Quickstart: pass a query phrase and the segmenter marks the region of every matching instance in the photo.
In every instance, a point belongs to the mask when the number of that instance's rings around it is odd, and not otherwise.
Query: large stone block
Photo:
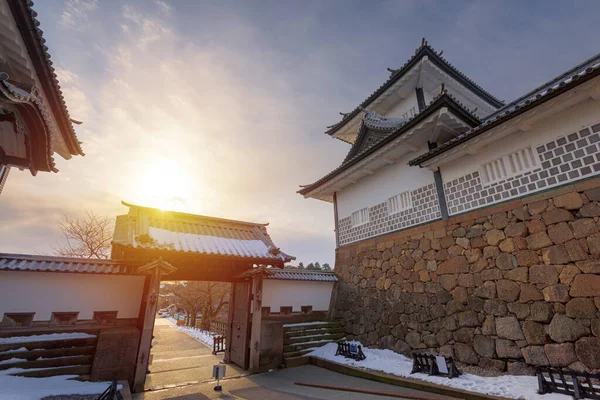
[[[543,213],[542,218],[547,225],[549,225],[567,221],[570,221],[574,219],[573,215],[571,212],[564,209],[557,208]]]
[[[552,266],[544,265],[535,265],[530,267],[529,272],[529,282],[544,287],[557,284],[559,279],[556,269]]]
[[[553,310],[551,305],[545,302],[538,302],[531,303],[531,310],[530,314],[533,321],[542,322],[546,323],[550,322],[553,316]]]
[[[591,369],[600,369],[600,339],[595,337],[590,337],[588,338],[583,338],[577,341],[575,345],[575,351],[578,358],[585,366]]]
[[[466,344],[460,343],[456,343],[454,347],[454,351],[456,359],[461,362],[468,364],[478,364],[479,358],[477,354],[472,347]]]
[[[527,364],[539,366],[548,366],[549,362],[546,356],[543,346],[528,346],[530,347],[525,347],[521,349],[524,358]]]
[[[600,292],[600,275],[588,274],[580,274],[575,277],[571,286],[570,293],[571,297],[591,297],[598,296]]]
[[[583,202],[579,193],[575,192],[571,192],[566,194],[555,197],[553,200],[555,207],[559,208],[563,208],[567,210],[577,210],[583,206]]]
[[[544,248],[542,251],[542,256],[544,263],[558,265],[562,264],[566,264],[570,262],[570,258],[568,253],[566,249],[563,245],[555,245],[548,248]]]
[[[523,357],[520,349],[515,342],[511,340],[501,339],[497,339],[495,342],[497,355],[501,358],[510,358],[517,359]]]
[[[571,222],[575,238],[585,238],[593,235],[598,232],[598,228],[595,222],[592,218],[581,218]]]
[[[507,365],[507,373],[510,375],[517,375],[530,376],[535,375],[535,369],[525,363],[517,361],[518,362],[508,362]]]
[[[473,340],[473,347],[477,354],[482,357],[492,358],[495,354],[495,341],[492,339],[482,335],[476,335]]]
[[[487,299],[492,299],[496,297],[496,285],[494,282],[490,281],[486,281],[483,285],[475,289],[474,294],[476,296]]]
[[[508,316],[510,317],[500,317],[496,318],[496,328],[497,336],[501,338],[512,340],[524,340],[525,338],[521,329],[521,327],[516,317]]]
[[[538,250],[553,245],[553,243],[546,232],[541,232],[530,235],[526,238],[529,250]]]
[[[490,315],[497,316],[506,316],[508,313],[508,309],[505,302],[499,299],[488,299],[490,300],[485,300],[484,305],[484,309],[485,313]]]
[[[514,255],[506,253],[501,253],[496,259],[496,266],[500,269],[505,270],[509,270],[518,267],[518,263],[517,259]]]
[[[548,286],[543,289],[544,300],[548,302],[566,303],[570,300],[569,291],[569,286],[561,284],[556,285]]]
[[[535,301],[544,300],[543,292],[535,286],[530,284],[521,284],[521,290],[520,295],[519,302],[526,303],[531,301]]]
[[[478,319],[478,315],[475,311],[469,310],[468,310],[458,314],[458,322],[460,327],[475,327],[480,325]]]
[[[527,236],[528,230],[527,226],[522,222],[517,222],[509,225],[508,225],[504,231],[507,237],[526,236]]]
[[[100,331],[90,377],[91,381],[102,381],[111,380],[115,378],[119,380],[126,380],[133,385],[133,380],[139,342],[140,334],[139,330],[135,328],[108,328]]]
[[[486,232],[485,237],[486,240],[489,245],[494,246],[498,245],[501,241],[505,239],[506,237],[503,231],[497,229],[493,229]]]
[[[596,318],[597,309],[592,299],[588,298],[575,298],[566,303],[566,315],[571,318],[580,319],[591,319]]]
[[[543,325],[533,321],[523,321],[522,326],[523,333],[528,344],[531,345],[540,345],[548,343],[549,339],[546,333],[545,333]]]
[[[524,283],[528,282],[529,273],[529,269],[526,267],[518,267],[511,270],[505,271],[504,273],[504,277],[509,280],[519,282],[524,282]]]
[[[519,303],[509,303],[507,306],[509,311],[515,315],[519,320],[523,320],[530,316],[530,306],[529,304]]]
[[[580,338],[587,335],[590,331],[580,323],[562,314],[555,314],[550,324],[548,331],[549,336],[553,341],[558,343],[571,342],[575,341]]]
[[[422,345],[421,340],[421,336],[418,332],[414,331],[411,331],[406,334],[405,340],[407,344],[408,343],[412,349],[417,349],[421,347]]]
[[[515,253],[517,260],[518,265],[523,267],[527,267],[535,265],[539,263],[539,257],[536,251],[530,250],[520,250]]]
[[[437,273],[438,275],[449,274],[454,274],[467,273],[469,270],[469,264],[466,258],[463,255],[454,257],[449,260],[443,262],[438,266]]]
[[[585,205],[579,210],[579,211],[583,217],[595,217],[600,216],[600,206],[597,205],[599,204],[593,203],[589,203]]]
[[[585,260],[589,258],[586,252],[582,247],[578,240],[572,240],[564,244],[564,245],[570,257],[571,261],[578,261]]]
[[[577,357],[575,353],[574,345],[571,343],[564,343],[560,344],[545,344],[544,349],[550,365],[556,367],[566,367],[577,360]]]
[[[513,302],[518,300],[520,292],[520,286],[514,282],[510,280],[503,279],[496,282],[496,288],[498,296],[501,300],[508,302]]]

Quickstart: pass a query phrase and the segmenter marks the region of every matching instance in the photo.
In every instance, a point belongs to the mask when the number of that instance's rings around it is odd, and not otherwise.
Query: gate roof
[[[129,214],[117,216],[113,245],[113,259],[115,255],[115,249],[120,249],[125,252],[145,253],[158,251],[165,254],[193,256],[202,256],[249,261],[256,264],[267,264],[279,267],[295,258],[283,252],[275,245],[267,232],[267,224],[262,224],[169,211],[139,206],[123,202],[129,209]]]

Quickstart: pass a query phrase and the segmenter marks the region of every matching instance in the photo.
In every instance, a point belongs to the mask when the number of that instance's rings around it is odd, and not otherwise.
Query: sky
[[[504,100],[511,100],[599,52],[599,1],[378,1],[300,1],[90,0],[43,0],[34,4],[72,118],[84,122],[75,128],[86,155],[66,161],[56,156],[59,173],[40,173],[35,178],[27,171],[12,170],[0,199],[0,252],[51,254],[62,239],[58,224],[64,214],[77,218],[89,210],[111,218],[127,212],[121,201],[225,218],[270,223],[269,232],[280,249],[304,262],[335,263],[333,204],[298,196],[299,185],[312,183],[339,165],[350,146],[324,134],[325,128],[341,119],[339,112],[351,111],[389,77],[386,68],[399,68],[409,59],[424,37],[454,65],[489,92]]]

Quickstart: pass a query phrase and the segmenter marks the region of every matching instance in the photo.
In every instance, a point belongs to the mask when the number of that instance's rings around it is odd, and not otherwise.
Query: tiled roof
[[[599,75],[600,73],[600,53],[546,83],[540,86],[503,107],[491,115],[485,118],[481,124],[448,141],[435,149],[428,152],[410,161],[409,165],[413,166],[418,165],[506,121],[542,103],[567,91],[582,83]]]
[[[34,255],[12,254],[8,254],[0,253],[0,270],[17,271],[54,272],[77,273],[104,274],[118,275],[116,274],[135,274],[135,267],[121,263],[109,260],[58,257]]]
[[[270,274],[266,274],[266,279],[283,280],[315,281],[330,282],[335,282],[339,280],[333,272],[315,271],[311,271],[291,269],[285,269],[281,270],[273,269],[269,269]]]
[[[362,122],[357,139],[352,146],[348,154],[340,166],[329,173],[312,184],[303,187],[297,192],[303,195],[321,185],[375,151],[383,147],[388,143],[398,137],[442,107],[447,106],[463,117],[474,125],[479,123],[479,119],[450,94],[443,92],[431,101],[429,105],[423,110],[410,118],[398,123],[396,129],[390,131],[386,130],[386,134],[372,139],[366,146],[362,147],[364,138],[368,132],[364,122]]]
[[[43,37],[43,31],[39,28],[40,23],[37,19],[37,14],[32,8],[34,4],[32,0],[8,0],[9,5],[19,28],[22,36],[39,78],[59,126],[66,136],[65,140],[72,155],[84,155],[81,145],[74,130],[53,64],[47,46],[45,45],[46,41]]]
[[[129,223],[136,224],[139,228],[128,237],[118,237],[116,232],[114,244],[136,248],[149,249],[156,249],[198,254],[262,260],[275,260],[281,262],[286,262],[295,258],[280,251],[272,241],[266,230],[266,224],[259,224],[169,211],[165,211],[123,203],[131,208],[129,216],[120,216],[117,220],[117,225]],[[141,219],[138,224],[131,218],[132,212],[138,214],[134,217]]]
[[[329,127],[325,133],[332,135],[360,112],[362,108],[365,108],[391,86],[415,65],[424,56],[448,73],[488,103],[496,107],[501,107],[504,103],[492,95],[461,72],[438,53],[424,40],[423,44],[418,48],[413,56],[399,69],[393,70],[388,80],[377,89],[365,100],[351,112],[344,114],[342,120],[335,124]]]

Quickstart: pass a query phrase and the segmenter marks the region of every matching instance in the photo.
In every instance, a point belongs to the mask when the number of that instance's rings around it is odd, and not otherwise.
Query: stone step
[[[339,340],[344,337],[344,332],[332,334],[326,333],[310,336],[303,336],[295,337],[287,339],[284,339],[284,346],[286,345],[299,344],[307,342],[318,341],[324,340],[335,341]]]
[[[284,332],[284,338],[294,338],[298,337],[318,335],[324,333],[332,333],[330,334],[339,333],[344,333],[344,327],[340,327],[338,328],[333,328],[311,329],[307,330],[299,331]]]
[[[284,333],[291,332],[295,332],[314,329],[323,328],[337,328],[344,327],[340,321],[324,321],[322,322],[318,322],[316,323],[312,322],[300,324],[294,324],[290,326],[283,326]]]
[[[52,340],[33,342],[0,344],[0,353],[10,350],[15,350],[24,347],[29,350],[42,349],[55,349],[73,347],[95,346],[97,342],[96,336],[91,338],[68,339],[60,340]]]
[[[313,351],[315,349],[313,348],[307,348],[309,349],[299,350],[301,351],[284,352],[283,355],[284,361],[290,358],[293,358],[302,356],[307,354]]]
[[[0,353],[0,361],[7,360],[7,359],[16,358],[33,361],[39,358],[51,358],[82,355],[94,355],[96,350],[96,346],[84,346],[82,347],[69,347],[53,349],[40,349],[27,351]]]
[[[22,360],[0,364],[0,370],[3,370],[11,368],[34,369],[60,367],[71,366],[92,365],[94,359],[94,355],[84,355],[82,356],[75,356],[52,358],[32,361]]]
[[[309,356],[303,355],[302,356],[292,357],[285,359],[284,364],[285,362],[286,367],[290,368],[299,366],[309,364],[310,358]]]
[[[75,366],[69,366],[53,368],[43,369],[36,369],[28,371],[23,371],[15,373],[9,374],[14,376],[29,377],[35,377],[39,378],[44,377],[48,377],[62,375],[90,375],[92,366],[90,365],[77,365]]]
[[[335,342],[333,341],[325,340],[323,341],[319,341],[302,343],[291,345],[284,346],[284,358],[286,353],[291,353],[296,352],[307,349],[310,349],[323,346],[324,344]],[[346,339],[343,337],[339,339],[341,340]]]

